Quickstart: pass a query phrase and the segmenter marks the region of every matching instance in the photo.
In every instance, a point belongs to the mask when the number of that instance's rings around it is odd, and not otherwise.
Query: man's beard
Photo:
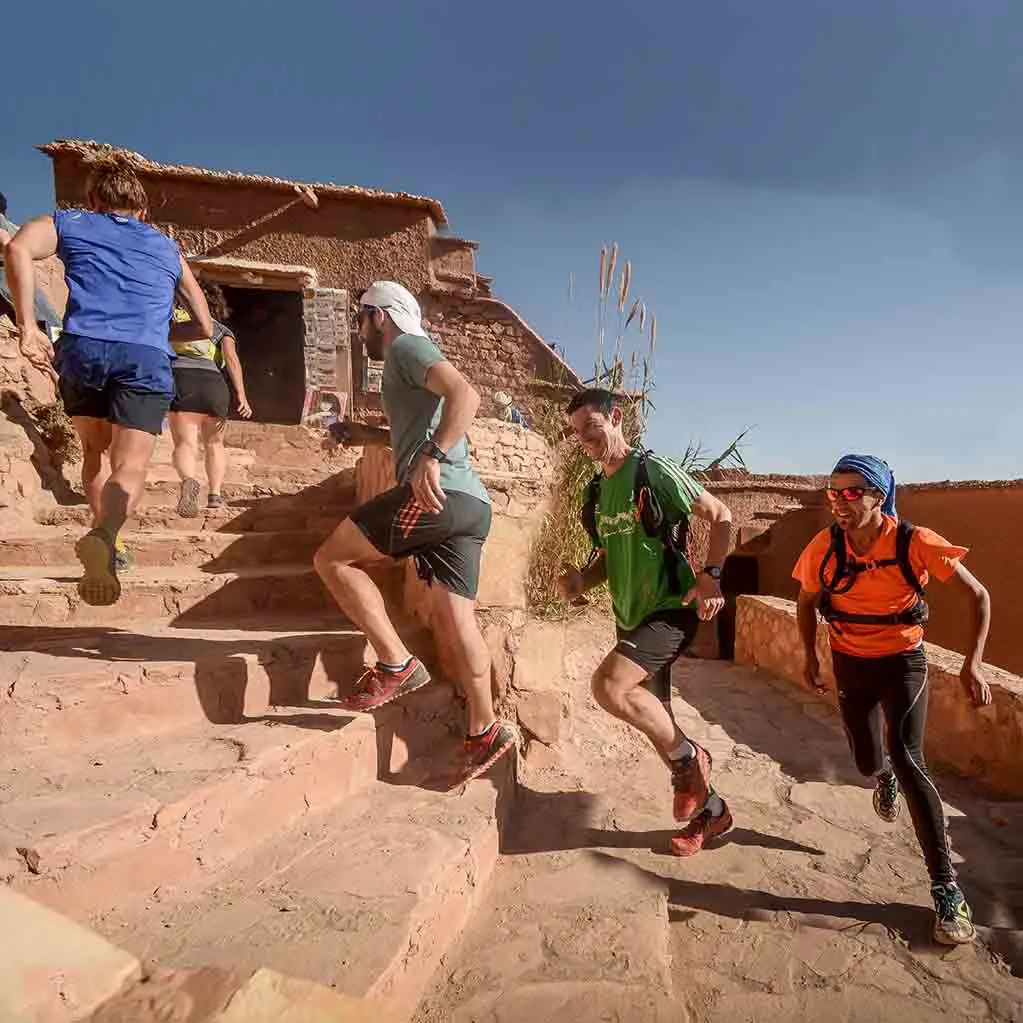
[[[364,341],[368,357],[375,361],[381,361],[384,357],[384,339],[382,331],[373,331]]]

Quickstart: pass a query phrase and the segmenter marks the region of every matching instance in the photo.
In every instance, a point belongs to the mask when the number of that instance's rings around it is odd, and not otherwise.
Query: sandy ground
[[[667,854],[673,824],[666,769],[641,739],[603,714],[589,697],[586,677],[607,640],[605,624],[581,622],[573,626],[573,737],[554,750],[533,742],[520,764],[521,789],[513,824],[502,837],[502,856],[489,896],[441,967],[416,1019],[421,1023],[522,1023],[591,1021],[956,1020],[1023,1020],[1023,804],[993,802],[956,779],[940,778],[962,884],[973,905],[982,941],[950,951],[932,943],[928,882],[906,811],[894,825],[883,824],[871,810],[870,792],[854,770],[835,712],[819,698],[749,668],[685,658],[675,668],[675,713],[682,727],[714,754],[716,784],[734,812],[735,828],[720,844],[684,861]]]

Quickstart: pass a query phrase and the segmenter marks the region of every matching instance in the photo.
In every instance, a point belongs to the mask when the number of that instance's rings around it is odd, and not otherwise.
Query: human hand
[[[20,328],[20,349],[22,354],[29,363],[49,377],[55,384],[59,378],[53,364],[54,350],[49,338],[35,323]]]
[[[819,661],[815,651],[807,651],[805,655],[803,674],[804,681],[808,687],[812,689],[819,695],[826,693],[827,689],[823,682],[820,671]]]
[[[566,601],[574,602],[583,596],[585,586],[582,574],[577,568],[565,562],[562,566],[563,571],[556,581],[556,587],[559,594]]]
[[[421,455],[415,464],[411,474],[410,483],[417,504],[424,510],[437,515],[442,511],[446,498],[440,484],[440,463],[432,457]]]
[[[695,584],[682,599],[683,605],[687,605],[696,599],[698,617],[703,621],[711,621],[723,608],[725,603],[720,587],[720,582],[704,572],[698,576]]]
[[[238,396],[237,407],[238,414],[245,419],[250,419],[253,413],[245,395]]]
[[[960,679],[974,707],[978,708],[990,705],[992,701],[992,693],[989,685],[983,676],[980,666],[972,664],[968,659],[964,664],[960,674]]]

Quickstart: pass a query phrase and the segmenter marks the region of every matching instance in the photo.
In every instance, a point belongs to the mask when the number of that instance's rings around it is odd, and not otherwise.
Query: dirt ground
[[[675,668],[675,714],[684,730],[712,750],[716,785],[732,809],[736,827],[721,843],[686,861],[667,854],[672,830],[670,790],[665,768],[642,739],[602,713],[588,695],[588,674],[609,641],[606,624],[583,621],[573,626],[572,739],[552,749],[532,742],[520,766],[521,788],[513,823],[502,837],[502,855],[490,894],[440,969],[417,1017],[418,1023],[512,1023],[617,1021],[932,1020],[1023,1021],[1023,804],[992,801],[957,779],[940,778],[962,885],[971,901],[982,940],[951,951],[933,943],[928,881],[906,811],[894,825],[885,825],[872,812],[870,792],[852,765],[835,711],[823,700],[752,669],[719,662],[684,659]]]

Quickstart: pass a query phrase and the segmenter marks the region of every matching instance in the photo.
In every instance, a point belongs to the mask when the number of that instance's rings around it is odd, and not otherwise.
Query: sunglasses
[[[376,312],[380,311],[380,307],[366,306],[361,306],[356,315],[356,322],[360,325],[364,318],[370,316]]]
[[[833,503],[841,499],[849,503],[854,503],[860,501],[866,493],[874,493],[878,492],[869,488],[857,487],[831,488],[825,488],[825,494],[828,500]]]

